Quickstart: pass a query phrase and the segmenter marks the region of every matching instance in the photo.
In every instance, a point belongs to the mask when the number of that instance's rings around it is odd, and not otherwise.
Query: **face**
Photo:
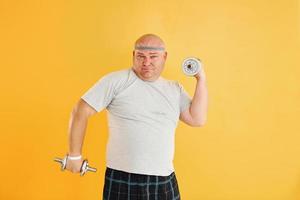
[[[133,53],[133,69],[139,78],[146,81],[154,81],[158,79],[164,68],[164,66],[167,56],[167,52],[160,50],[134,50]]]

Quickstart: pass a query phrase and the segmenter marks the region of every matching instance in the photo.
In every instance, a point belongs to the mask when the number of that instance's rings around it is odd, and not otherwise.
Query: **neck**
[[[144,81],[153,82],[159,79],[160,77],[159,75],[159,77],[145,78],[141,76],[137,73],[133,67],[132,68],[133,72],[135,73],[137,77],[138,77],[142,80]]]

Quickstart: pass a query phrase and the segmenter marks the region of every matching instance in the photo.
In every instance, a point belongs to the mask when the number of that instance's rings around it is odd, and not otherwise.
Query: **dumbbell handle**
[[[87,170],[87,171],[96,172],[98,170],[96,168],[90,167],[88,165]]]

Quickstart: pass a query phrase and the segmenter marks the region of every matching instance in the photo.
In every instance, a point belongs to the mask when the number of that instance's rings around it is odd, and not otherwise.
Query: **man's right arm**
[[[69,150],[68,154],[71,156],[76,156],[81,155],[84,138],[87,125],[89,117],[90,117],[98,112],[88,104],[82,99],[80,99],[76,105],[74,107],[71,113],[71,115],[69,123],[69,132],[68,130],[69,138]],[[79,172],[81,166],[82,160],[83,159],[76,161],[68,161],[66,168],[71,171],[74,172]]]
[[[71,115],[69,123],[69,155],[72,156],[80,155],[82,151],[82,147],[83,143],[88,120],[89,117],[97,113],[97,111],[95,110],[88,104],[82,99],[80,99],[76,105],[74,107],[71,113]]]

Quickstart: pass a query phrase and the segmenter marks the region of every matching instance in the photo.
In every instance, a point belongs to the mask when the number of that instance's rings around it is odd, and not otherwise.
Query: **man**
[[[167,56],[164,43],[161,38],[153,34],[147,34],[140,37],[134,45],[133,58],[133,64],[131,68],[110,73],[104,76],[85,93],[74,108],[71,116],[69,130],[69,154],[73,160],[68,160],[66,169],[74,173],[79,173],[82,162],[81,154],[83,141],[89,117],[106,108],[109,112],[109,139],[107,144],[105,182],[103,190],[103,199],[108,200],[124,199],[167,200],[181,199],[173,165],[175,130],[179,119],[191,126],[203,126],[206,122],[208,98],[206,83],[206,78],[204,70],[195,75],[197,82],[193,99],[186,93],[182,85],[177,81],[166,80],[161,76]]]

